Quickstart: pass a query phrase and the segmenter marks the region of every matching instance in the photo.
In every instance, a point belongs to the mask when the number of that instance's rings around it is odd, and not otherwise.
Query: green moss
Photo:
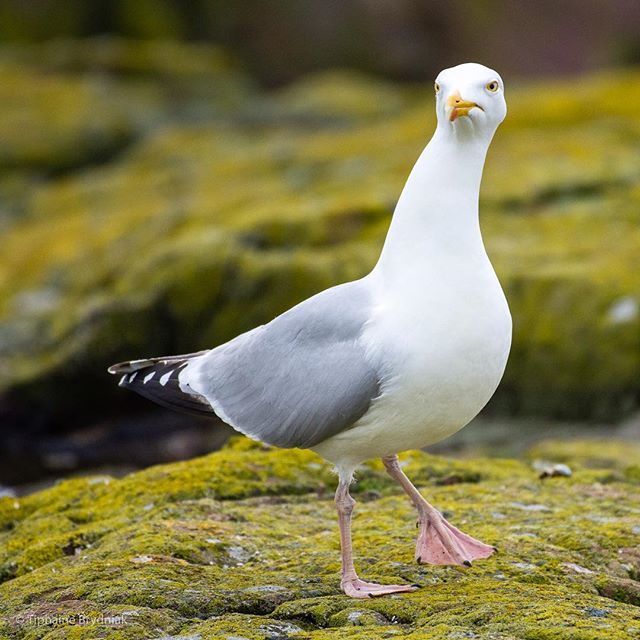
[[[334,71],[315,74],[273,94],[257,104],[257,117],[277,122],[293,122],[300,124],[315,126],[346,126],[351,123],[374,117],[387,117],[396,115],[411,102],[409,92],[378,79],[370,79],[358,73],[342,71]]]
[[[640,634],[640,616],[637,605],[637,514],[640,504],[636,487],[623,476],[604,485],[598,479],[611,469],[592,468],[572,459],[573,477],[541,481],[531,466],[508,460],[453,461],[416,452],[404,455],[405,469],[434,504],[465,531],[500,546],[500,553],[468,570],[414,564],[415,515],[410,504],[376,462],[363,467],[355,487],[354,543],[360,574],[372,580],[421,583],[420,591],[397,597],[355,601],[339,594],[339,548],[333,501],[334,475],[327,465],[309,451],[278,451],[237,437],[223,451],[188,462],[155,467],[118,480],[103,477],[68,481],[17,501],[0,501],[7,526],[0,535],[0,566],[14,566],[13,573],[0,574],[0,632],[11,638],[140,638],[167,635],[207,638],[268,638],[278,634],[314,638],[381,638],[397,634],[416,638],[495,637],[544,638],[563,640],[614,638],[630,640]],[[59,612],[59,620],[41,628],[35,622],[48,612]],[[71,624],[63,615],[85,615],[86,625]],[[104,620],[126,612],[125,621]],[[468,479],[449,483],[442,478]]]
[[[625,468],[624,471],[625,478],[630,482],[632,482],[636,484],[640,484],[640,465],[632,465]]]

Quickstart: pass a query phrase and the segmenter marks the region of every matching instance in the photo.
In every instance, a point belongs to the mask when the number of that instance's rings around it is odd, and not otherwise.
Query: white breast
[[[379,302],[376,311],[363,336],[371,358],[384,372],[381,396],[373,402],[369,411],[354,427],[335,436],[315,448],[319,453],[336,464],[350,466],[371,458],[429,445],[448,437],[468,423],[482,408],[493,394],[504,372],[511,341],[511,318],[505,297],[487,258],[480,263],[451,265],[446,278],[429,278],[426,282],[406,281],[391,290],[378,288]]]
[[[479,191],[485,157],[493,131],[478,131],[464,139],[457,136],[449,122],[440,122],[433,137],[416,163],[400,196],[378,263],[367,279],[375,305],[361,339],[373,366],[382,374],[382,392],[359,422],[314,448],[339,467],[353,467],[366,459],[428,445],[447,437],[468,423],[483,407],[496,389],[505,367],[511,340],[511,320],[507,304],[482,242],[478,211]]]

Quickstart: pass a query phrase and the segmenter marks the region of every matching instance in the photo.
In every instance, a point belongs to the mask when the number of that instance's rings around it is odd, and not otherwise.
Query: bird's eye
[[[435,82],[434,86],[435,92],[436,93],[438,93],[440,90],[440,86],[438,82]]]
[[[499,88],[499,86],[498,82],[494,80],[494,81],[489,82],[485,87],[487,91],[492,92],[497,92]]]

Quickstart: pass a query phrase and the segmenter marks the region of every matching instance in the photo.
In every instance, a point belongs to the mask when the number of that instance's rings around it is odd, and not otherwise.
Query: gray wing
[[[219,417],[241,432],[266,443],[282,447],[310,447],[351,426],[367,411],[371,402],[379,393],[379,374],[367,360],[360,338],[370,310],[370,295],[362,281],[355,281],[329,289],[305,301],[263,326],[257,328],[191,361],[179,375],[182,390],[198,394],[210,403]]]

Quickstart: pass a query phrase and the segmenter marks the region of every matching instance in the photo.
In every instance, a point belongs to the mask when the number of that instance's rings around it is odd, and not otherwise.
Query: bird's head
[[[504,87],[502,79],[496,71],[476,63],[465,63],[441,71],[435,80],[436,110],[439,127],[454,133],[458,137],[491,137],[506,115],[507,109],[504,94]]]

